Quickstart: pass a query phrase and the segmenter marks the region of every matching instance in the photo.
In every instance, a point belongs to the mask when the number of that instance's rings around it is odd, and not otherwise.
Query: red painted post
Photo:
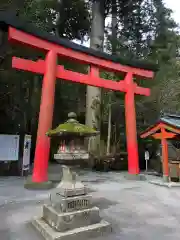
[[[51,128],[52,124],[53,112],[54,103],[55,87],[57,63],[57,56],[56,52],[52,51],[49,51],[46,57],[45,64],[46,62],[45,71],[42,87],[41,103],[40,106],[39,120],[37,136],[35,153],[34,166],[33,172],[32,179],[33,182],[37,182],[39,183],[48,181],[48,165],[50,146],[50,139],[45,135],[47,131]]]
[[[165,181],[168,181],[169,179],[169,168],[168,153],[168,147],[167,140],[165,134],[166,136],[166,132],[164,128],[161,128],[162,136],[161,142],[162,146],[162,157],[163,173],[163,177]]]
[[[125,94],[125,108],[126,128],[127,145],[128,159],[128,170],[129,174],[131,174],[135,175],[139,174],[139,163],[138,148],[137,139],[136,122],[136,118],[134,94],[134,90],[133,75],[132,73],[128,73],[125,78],[125,81],[127,85],[127,91]]]

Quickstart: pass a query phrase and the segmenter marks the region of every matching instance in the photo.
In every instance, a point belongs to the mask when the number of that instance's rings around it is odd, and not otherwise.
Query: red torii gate
[[[145,78],[153,78],[154,74],[152,70],[146,70],[134,67],[123,65],[117,62],[111,60],[109,55],[105,54],[102,56],[97,56],[98,52],[94,51],[94,54],[89,53],[87,48],[83,48],[83,51],[65,46],[54,41],[52,35],[50,35],[52,40],[48,41],[45,37],[37,36],[38,34],[33,35],[30,31],[19,30],[11,23],[8,30],[9,42],[18,43],[42,50],[46,52],[46,56],[45,60],[33,61],[15,57],[12,60],[12,67],[17,69],[24,70],[44,75],[42,89],[38,128],[34,164],[34,168],[32,178],[32,182],[40,183],[48,181],[48,173],[47,175],[50,146],[50,141],[46,134],[47,131],[51,128],[53,116],[53,112],[55,88],[55,82],[57,78],[89,85],[118,91],[125,92],[125,107],[126,127],[127,141],[128,163],[128,168],[129,174],[135,175],[139,174],[139,163],[137,139],[136,126],[136,117],[134,95],[137,94],[146,96],[150,96],[150,90],[139,86],[133,82],[133,76],[139,76]],[[90,70],[88,74],[83,74],[67,70],[65,70],[63,66],[57,64],[57,60],[58,56],[68,58],[85,64],[89,64]],[[119,82],[115,82],[110,80],[101,79],[99,75],[100,69],[104,69],[115,72],[122,72],[126,74],[124,80]]]

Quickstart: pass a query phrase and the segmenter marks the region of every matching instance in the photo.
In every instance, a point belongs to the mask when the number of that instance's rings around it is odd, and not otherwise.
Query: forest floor
[[[103,240],[113,240],[118,239],[127,240],[149,240],[156,239],[161,240],[170,239],[172,240],[179,239],[180,233],[180,207],[179,203],[180,195],[180,188],[171,188],[171,189],[150,184],[148,181],[131,181],[124,178],[124,173],[111,172],[107,173],[87,172],[81,172],[81,178],[86,185],[92,190],[91,193],[94,197],[94,204],[100,208],[103,219],[109,221],[112,225],[113,229],[113,233],[104,237]],[[48,201],[50,191],[30,191],[23,188],[24,178],[10,177],[6,178],[2,177],[0,179],[0,240],[42,240],[42,238],[31,225],[32,218],[36,216],[40,216],[43,203]],[[154,176],[148,176],[149,179],[154,179]],[[96,238],[97,240],[101,240],[103,238]]]

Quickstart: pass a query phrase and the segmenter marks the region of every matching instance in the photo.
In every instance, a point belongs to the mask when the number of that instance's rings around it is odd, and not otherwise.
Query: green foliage
[[[137,58],[144,60],[150,60],[159,64],[160,68],[153,80],[137,79],[133,79],[141,86],[151,88],[151,97],[136,97],[137,127],[138,133],[156,121],[162,111],[178,113],[180,108],[179,101],[180,80],[179,77],[179,34],[177,31],[177,25],[171,16],[172,11],[166,8],[162,0],[143,0],[131,1],[121,0],[117,2],[117,20],[118,24],[117,31],[117,35],[115,39],[112,39],[112,26],[107,26],[107,33],[106,50],[111,53],[113,44],[116,44],[116,53],[122,57]],[[108,116],[108,107],[113,104],[111,98],[108,97],[108,94],[104,94],[102,102],[106,121]],[[123,103],[122,94],[120,94],[120,98],[115,100],[119,105]],[[122,124],[122,119],[118,119],[115,126]],[[118,109],[124,114],[122,108]],[[114,111],[118,111],[116,107]],[[112,121],[114,120],[112,116]]]
[[[57,24],[57,30],[60,37],[64,37],[70,39],[76,39],[83,40],[83,37],[87,35],[89,33],[90,25],[90,18],[88,4],[83,0],[60,0],[58,6],[58,15],[59,13]]]
[[[53,25],[53,23],[56,19],[56,12],[52,10],[54,9],[56,4],[56,0],[39,0],[24,0],[24,3],[23,8],[20,9],[20,13],[19,14],[24,17],[41,29],[49,32],[53,30],[54,23]]]
[[[6,53],[5,61],[1,64],[0,79],[1,79],[0,86],[0,95],[1,103],[0,111],[2,115],[0,129],[1,127],[1,132],[26,132],[35,134],[37,126],[39,110],[42,77],[26,72],[21,72],[11,69],[11,60],[12,56],[19,56],[31,59],[38,59],[40,56],[44,58],[43,54],[25,47],[17,47],[12,46]],[[1,1],[0,6],[1,9],[11,9],[19,13],[20,17],[24,18],[41,29],[50,32],[56,32],[55,29],[57,24],[56,21],[58,12],[56,0],[45,0],[41,1],[37,0],[27,0],[21,1],[17,0],[15,1]],[[73,84],[57,81],[55,105],[54,124],[64,119],[67,113],[66,111],[77,110],[74,103],[81,102],[79,100],[82,96],[82,90],[84,96],[84,86],[77,84]],[[73,64],[66,61],[61,61],[65,68],[69,68],[83,72],[84,70],[79,68],[79,64]],[[61,114],[59,114],[59,105],[62,105]],[[66,30],[61,24],[61,32]],[[71,94],[72,99],[68,98]]]

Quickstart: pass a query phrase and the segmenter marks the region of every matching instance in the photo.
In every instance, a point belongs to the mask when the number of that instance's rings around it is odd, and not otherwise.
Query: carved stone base
[[[32,223],[34,226],[41,234],[45,239],[46,240],[76,240],[84,240],[88,238],[91,238],[101,236],[105,236],[112,231],[112,229],[109,223],[103,220],[100,222],[96,224],[88,225],[90,226],[84,227],[76,228],[72,230],[64,232],[58,232],[56,231],[52,228],[42,219],[37,219],[32,222]]]
[[[72,212],[60,213],[57,212],[53,207],[45,205],[43,208],[43,218],[48,225],[52,227],[55,230],[59,232],[63,232],[75,229],[76,228],[87,226],[93,224],[99,223],[101,220],[100,216],[99,215],[99,208],[95,207],[89,209],[85,209]]]

